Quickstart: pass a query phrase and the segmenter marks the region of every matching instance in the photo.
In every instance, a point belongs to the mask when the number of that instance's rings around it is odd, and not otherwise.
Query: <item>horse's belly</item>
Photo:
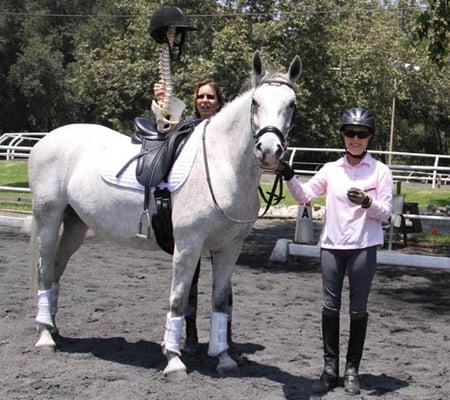
[[[99,235],[109,237],[115,239],[129,239],[134,237],[137,232],[139,220],[143,209],[144,196],[142,192],[120,188],[111,185],[105,182],[100,176],[98,167],[103,157],[107,155],[107,151],[101,151],[97,153],[97,159],[87,157],[80,161],[76,170],[72,175],[67,186],[67,192],[68,202],[75,211],[86,224]]]

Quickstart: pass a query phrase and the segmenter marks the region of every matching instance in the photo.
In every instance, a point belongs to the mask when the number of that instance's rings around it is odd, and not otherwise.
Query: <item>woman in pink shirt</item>
[[[363,350],[368,319],[367,302],[376,265],[376,247],[383,244],[382,222],[390,218],[392,206],[392,174],[387,166],[373,158],[366,150],[375,131],[374,115],[368,110],[361,108],[353,108],[343,112],[339,130],[345,145],[345,155],[337,161],[326,163],[318,173],[305,184],[301,184],[288,164],[282,163],[282,173],[293,196],[299,203],[307,202],[326,193],[326,220],[320,240],[323,289],[322,329],[324,353],[324,368],[320,378],[311,386],[314,395],[323,395],[337,386],[339,378],[339,318],[341,303],[341,294],[345,271],[348,273],[350,292],[350,332],[344,377],[346,393],[360,394],[358,372]]]

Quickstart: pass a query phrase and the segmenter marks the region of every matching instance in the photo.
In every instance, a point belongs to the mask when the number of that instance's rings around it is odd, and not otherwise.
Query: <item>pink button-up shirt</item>
[[[392,209],[392,195],[393,181],[391,172],[386,165],[374,159],[368,152],[360,163],[354,166],[350,164],[345,156],[336,161],[327,163],[307,183],[303,184],[295,177],[288,181],[287,185],[294,198],[300,203],[307,202],[326,193],[326,218],[320,241],[320,247],[331,249],[350,249],[363,248],[383,244],[382,222],[390,217]],[[347,190],[353,186],[366,192],[373,200],[372,205],[366,209],[351,202],[347,196]]]

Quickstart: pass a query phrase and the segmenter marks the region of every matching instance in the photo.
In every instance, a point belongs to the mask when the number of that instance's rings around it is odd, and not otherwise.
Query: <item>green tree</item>
[[[448,63],[449,47],[450,15],[450,9],[448,0],[431,0],[427,2],[429,7],[421,13],[417,18],[417,27],[416,32],[418,38],[427,42],[427,48],[429,59],[441,68]]]

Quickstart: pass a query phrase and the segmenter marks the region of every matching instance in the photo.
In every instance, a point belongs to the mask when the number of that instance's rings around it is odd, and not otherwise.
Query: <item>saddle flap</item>
[[[166,181],[170,171],[177,156],[181,150],[181,146],[195,127],[195,125],[189,124],[184,124],[177,127],[177,129],[166,135],[151,136],[143,138],[141,152],[142,156],[138,160],[136,168],[136,178],[146,189],[157,186],[163,181]]]

